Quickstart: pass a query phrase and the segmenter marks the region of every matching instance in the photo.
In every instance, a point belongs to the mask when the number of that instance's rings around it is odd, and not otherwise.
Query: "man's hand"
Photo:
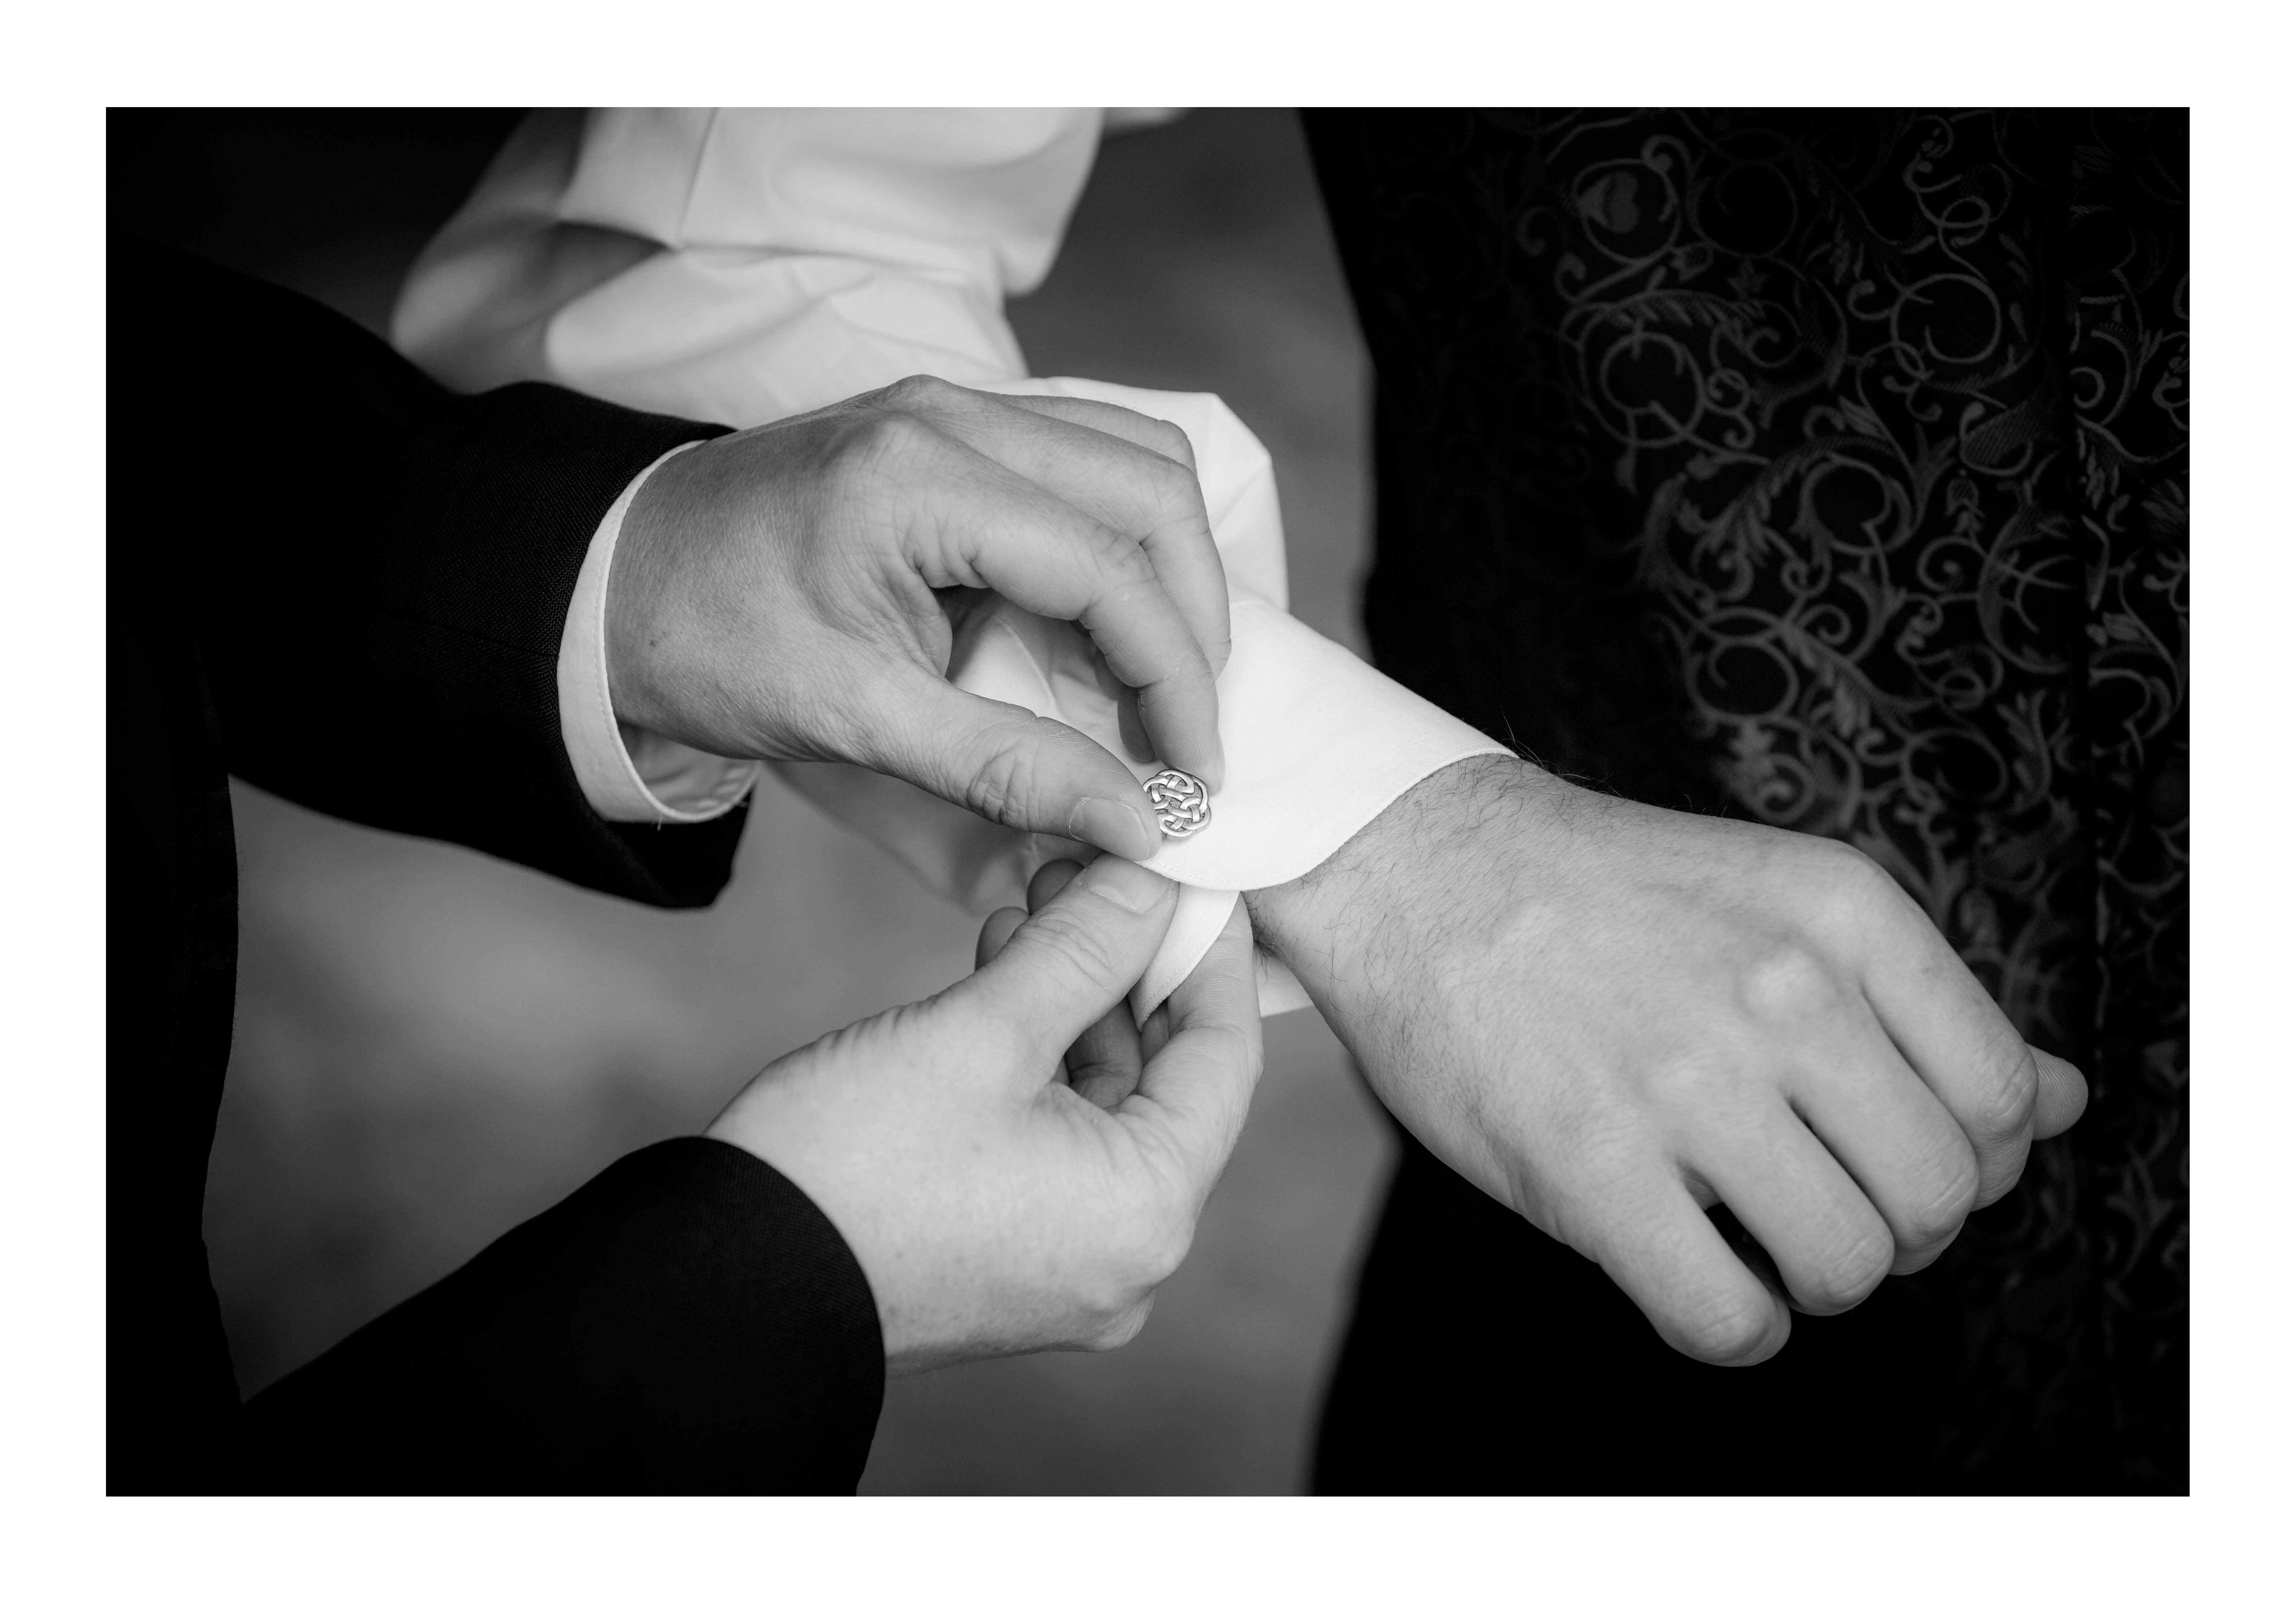
[[[616,549],[607,596],[608,677],[616,716],[687,744],[728,756],[845,761],[898,776],[1006,826],[1069,835],[1138,860],[1159,845],[1157,822],[1131,774],[1109,752],[1067,725],[959,691],[947,681],[954,612],[972,591],[992,590],[1040,615],[1078,621],[1136,700],[1141,724],[1158,757],[1218,786],[1223,771],[1213,680],[1228,655],[1226,588],[1185,436],[1177,426],[1103,403],[1067,398],[997,398],[919,377],[815,413],[714,440],[662,464],[633,502]]]
[[[2031,1140],[2057,1134],[2079,1116],[2087,1089],[2070,1065],[2028,1047],[1922,912],[1869,858],[1841,843],[1757,826],[1669,811],[1586,792],[1511,759],[1480,759],[1431,776],[1307,878],[1249,897],[1261,934],[1300,975],[1390,1110],[1439,1158],[1546,1231],[1601,1263],[1677,1351],[1716,1364],[1754,1364],[1786,1341],[1790,1307],[1824,1315],[1853,1308],[1888,1274],[1919,1271],[1949,1245],[1966,1217],[2016,1184]],[[1760,1249],[1740,1255],[1705,1211],[1719,1202]]]
[[[797,1183],[840,1230],[866,1275],[877,1302],[890,1373],[1042,1348],[1115,1348],[1144,1325],[1153,1290],[1183,1260],[1197,1218],[1241,1131],[1262,1054],[1250,930],[1241,908],[1204,960],[1152,1021],[1147,1041],[1134,1033],[1123,999],[1158,947],[1177,900],[1174,884],[1120,858],[1103,857],[1079,873],[1073,863],[1048,864],[1029,889],[1034,915],[1002,909],[984,925],[979,971],[935,998],[850,1025],[767,1067],[707,1132],[757,1154]]]

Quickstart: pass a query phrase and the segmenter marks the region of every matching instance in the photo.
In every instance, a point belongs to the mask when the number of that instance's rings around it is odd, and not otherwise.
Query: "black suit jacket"
[[[109,1457],[111,1490],[846,1490],[858,1478],[882,1397],[882,1353],[872,1294],[842,1238],[793,1185],[744,1151],[697,1137],[643,1149],[242,1408],[239,1401],[200,1234],[205,1172],[231,1040],[237,883],[226,773],[343,818],[465,843],[594,888],[668,907],[706,904],[728,879],[742,816],[672,830],[605,822],[584,801],[559,734],[555,666],[564,617],[590,537],[622,487],[667,448],[723,432],[526,383],[466,399],[447,394],[365,332],[315,303],[168,251],[115,243],[109,286]]]

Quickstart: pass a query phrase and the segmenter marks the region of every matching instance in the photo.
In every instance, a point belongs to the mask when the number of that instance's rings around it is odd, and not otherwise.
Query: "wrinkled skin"
[[[890,1373],[900,1374],[971,1359],[1051,1348],[1113,1349],[1144,1326],[1155,1287],[1181,1263],[1201,1210],[1240,1134],[1262,1060],[1250,928],[1240,908],[1205,959],[1163,1007],[1144,1053],[1122,999],[1158,948],[1177,898],[1172,883],[1120,858],[1103,857],[1079,873],[1073,863],[1049,864],[1030,889],[1033,915],[1001,909],[983,926],[977,973],[935,997],[850,1025],[767,1066],[729,1106],[707,1133],[750,1150],[795,1181],[840,1230],[876,1297]],[[1093,1073],[1079,1086],[1065,1061],[1083,1034],[1111,1041],[1120,1028],[1130,1044],[1124,1078]]]
[[[1230,651],[1225,580],[1185,433],[1174,425],[1104,403],[1067,398],[996,397],[920,377],[798,417],[708,441],[661,462],[635,497],[616,544],[606,599],[607,679],[618,719],[726,757],[844,761],[897,776],[1004,826],[1069,835],[1139,860],[1160,842],[1154,816],[1121,761],[1068,725],[961,691],[947,680],[954,610],[991,590],[1041,615],[1079,621],[1136,702],[1138,720],[1156,754],[1217,787],[1224,772],[1214,682]]]
[[[1549,1234],[1600,1263],[1677,1350],[1717,1365],[1754,1364],[1784,1345],[1793,1310],[1828,1315],[1855,1307],[1889,1274],[1918,1271],[1947,1248],[1969,1214],[2015,1185],[2032,1141],[2060,1133],[2079,1116],[2087,1089],[2072,1066],[2027,1046],[1922,912],[1869,858],[1841,843],[1741,822],[1677,813],[1583,791],[1513,759],[1484,758],[1431,776],[1304,880],[1249,897],[1260,940],[1291,963],[1396,1116],[1439,1158]],[[1756,1245],[1734,1251],[1709,1210],[1718,1202]]]

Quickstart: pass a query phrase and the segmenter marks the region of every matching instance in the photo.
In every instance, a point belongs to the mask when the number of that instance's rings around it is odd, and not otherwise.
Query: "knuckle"
[[[865,416],[845,435],[838,465],[849,473],[858,474],[882,471],[892,465],[912,464],[935,448],[939,436],[931,425],[906,411],[875,410]]]
[[[1169,1211],[1142,1245],[1140,1261],[1144,1279],[1151,1287],[1161,1285],[1180,1269],[1186,1257],[1193,1236],[1193,1222],[1181,1210]]]
[[[1167,420],[1149,418],[1146,433],[1150,448],[1185,470],[1192,485],[1194,480],[1196,463],[1191,440],[1185,430]]]
[[[1087,555],[1102,574],[1111,600],[1128,599],[1152,590],[1160,594],[1162,584],[1152,561],[1140,544],[1105,526],[1095,522],[1086,536]]]
[[[972,752],[964,754],[964,799],[965,806],[976,814],[1011,828],[1029,827],[1038,786],[1037,756],[1032,742],[1016,737],[1011,731],[983,733]]]
[[[1895,1276],[1915,1273],[1936,1263],[1960,1234],[1957,1230],[1922,1247],[1915,1248],[1901,1244],[1899,1253],[1890,1272]]]
[[[1047,965],[1068,987],[1079,991],[1105,989],[1119,971],[1119,956],[1100,932],[1083,921],[1070,917],[1067,909],[1056,905],[1036,917],[1037,942],[1045,950]]]
[[[2012,1139],[2030,1127],[2038,1099],[2038,1072],[2030,1051],[2005,1025],[1980,1056],[1980,1089],[1969,1115],[1980,1130],[1996,1140]]]
[[[1808,842],[1811,860],[1833,884],[1838,893],[1853,899],[1899,894],[1897,883],[1874,857],[1849,843],[1825,837],[1809,837]]]
[[[1846,842],[1814,837],[1808,839],[1808,861],[1815,875],[1820,903],[1843,930],[1861,929],[1876,920],[1923,916],[1892,876],[1872,856]]]
[[[1965,1144],[1956,1144],[1947,1150],[1919,1201],[1911,1207],[1906,1222],[1905,1247],[1917,1253],[1939,1247],[1956,1235],[1978,1200],[1981,1176],[1974,1155]]]
[[[1896,1262],[1897,1247],[1892,1236],[1877,1222],[1869,1228],[1860,1229],[1832,1250],[1812,1280],[1811,1290],[1817,1307],[1834,1313],[1853,1308],[1866,1299],[1886,1278]]]
[[[1103,1211],[1096,1234],[1102,1245],[1095,1281],[1087,1301],[1095,1320],[1117,1321],[1137,1312],[1143,1319],[1159,1287],[1180,1269],[1191,1246],[1194,1222],[1193,1213],[1169,1187],[1159,1185],[1153,1196],[1142,1196],[1136,1188],[1121,1211]]]
[[[2007,1190],[2022,1165],[2039,1097],[2039,1073],[2030,1051],[2005,1021],[1999,1032],[1980,1049],[1966,1078],[1944,1098],[1974,1148],[1980,1180],[1977,1206],[1982,1207]]]
[[[1096,1213],[1099,1250],[1092,1256],[1092,1267],[1075,1293],[1085,1326],[1111,1348],[1130,1341],[1144,1324],[1157,1288],[1168,1271],[1160,1267],[1160,1229],[1149,1219],[1150,1210],[1119,1214],[1103,1209]]]
[[[1840,1005],[1846,995],[1846,986],[1826,958],[1805,942],[1791,939],[1779,942],[1752,959],[1740,979],[1741,999],[1747,1011],[1764,1023],[1798,1022],[1816,1017]]]
[[[1115,1312],[1100,1316],[1092,1333],[1082,1345],[1086,1351],[1097,1353],[1113,1352],[1128,1345],[1144,1329],[1149,1315],[1149,1304],[1143,1299]]]
[[[1159,450],[1145,465],[1147,475],[1160,505],[1160,511],[1166,519],[1184,519],[1201,533],[1209,534],[1209,522],[1201,482],[1191,463],[1172,459],[1172,453]]]
[[[1973,1206],[1978,1209],[1988,1206],[2016,1189],[2030,1157],[2030,1143],[2019,1143],[1983,1169],[1979,1190]]]
[[[909,410],[921,409],[949,404],[962,393],[960,387],[937,376],[922,374],[914,374],[896,381],[876,392],[873,399],[878,406]]]
[[[1764,1302],[1734,1293],[1718,1296],[1689,1312],[1675,1328],[1674,1344],[1687,1355],[1708,1364],[1726,1365],[1744,1364],[1760,1355],[1771,1337],[1775,1312]]]

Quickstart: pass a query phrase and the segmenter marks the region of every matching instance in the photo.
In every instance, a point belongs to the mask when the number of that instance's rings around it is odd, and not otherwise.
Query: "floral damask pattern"
[[[2094,1100],[2077,1139],[2042,1148],[2016,1194],[1974,1221],[1946,1273],[1966,1330],[1964,1408],[1939,1427],[1942,1473],[1980,1466],[2011,1446],[2045,1460],[2105,1452],[2135,1486],[2180,1483],[2185,1465],[2187,677],[2185,119],[2181,112],[1389,113],[1311,122],[1318,162],[1377,369],[1379,553],[1365,611],[1382,667],[1550,766],[1652,802],[1726,812],[1850,841],[1882,861],[1926,909],[2028,1036],[2090,1069]]]

